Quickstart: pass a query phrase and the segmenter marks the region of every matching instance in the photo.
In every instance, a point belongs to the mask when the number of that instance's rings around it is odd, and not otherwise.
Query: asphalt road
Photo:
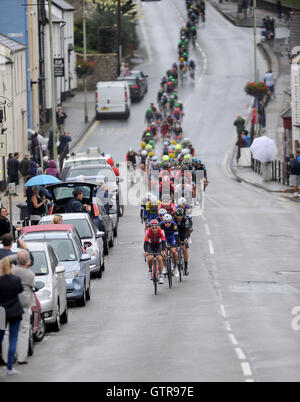
[[[69,323],[57,334],[50,334],[37,346],[29,365],[20,368],[21,375],[6,381],[249,381],[300,381],[300,333],[292,329],[292,309],[300,304],[299,237],[300,219],[297,206],[275,195],[236,182],[229,173],[225,163],[234,132],[232,123],[237,114],[245,114],[250,100],[243,94],[243,85],[253,76],[252,59],[252,34],[250,30],[233,27],[208,5],[206,26],[199,28],[199,46],[194,55],[199,66],[196,83],[189,83],[180,89],[180,98],[184,101],[186,112],[184,123],[185,135],[191,139],[199,155],[207,164],[210,183],[206,196],[204,215],[195,218],[195,228],[190,253],[190,276],[170,290],[164,285],[159,287],[158,297],[153,295],[152,283],[145,278],[147,270],[142,257],[143,228],[138,219],[139,209],[133,206],[126,206],[125,216],[121,219],[117,241],[107,260],[104,279],[93,281],[91,300],[86,308],[71,308]],[[184,2],[179,0],[165,1],[144,3],[145,15],[142,31],[149,44],[149,60],[142,70],[150,75],[149,92],[143,102],[134,105],[129,122],[120,121],[102,122],[79,144],[82,151],[88,146],[99,145],[117,161],[122,161],[129,147],[137,148],[144,125],[144,112],[150,101],[155,100],[160,78],[176,57],[176,47],[181,20],[184,15]],[[264,72],[264,61],[259,59],[260,71]]]

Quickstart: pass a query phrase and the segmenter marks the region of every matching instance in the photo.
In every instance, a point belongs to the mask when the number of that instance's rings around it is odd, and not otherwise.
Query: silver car
[[[103,232],[98,231],[96,227],[88,213],[64,213],[60,215],[63,217],[63,224],[70,224],[74,226],[77,230],[84,248],[88,249],[88,253],[91,255],[91,259],[88,261],[90,269],[91,274],[95,274],[100,279],[105,268],[104,255],[103,242],[102,238],[103,236]],[[52,222],[54,215],[48,215],[41,218],[39,224],[49,224]]]
[[[34,265],[30,267],[31,270],[35,275],[37,282],[43,282],[45,286],[36,293],[41,305],[41,313],[48,328],[50,328],[57,332],[61,329],[61,323],[68,323],[68,318],[67,295],[65,276],[65,267],[60,265],[59,261],[52,247],[45,242],[28,242],[27,245],[28,249],[32,254],[34,258]],[[17,249],[13,249],[13,251],[18,251]]]

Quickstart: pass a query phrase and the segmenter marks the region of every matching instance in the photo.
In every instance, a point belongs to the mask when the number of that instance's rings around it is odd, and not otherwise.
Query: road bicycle
[[[172,266],[173,260],[171,252],[171,248],[170,245],[167,245],[166,249],[166,253],[165,264],[167,271],[166,276],[167,274],[169,286],[170,290],[172,287],[172,281],[173,273]]]
[[[154,294],[157,295],[157,288],[159,277],[159,273],[157,257],[157,256],[162,254],[158,253],[150,253],[147,255],[153,255],[154,257],[152,265],[152,275],[151,279],[153,283],[154,289]],[[145,257],[145,263],[146,261],[146,255]]]
[[[189,245],[186,243],[182,241],[181,241],[179,246],[177,247],[178,257],[178,263],[179,279],[181,283],[182,281],[182,277],[185,275],[184,270],[184,255],[183,253],[182,246],[186,247],[184,248],[189,248]]]

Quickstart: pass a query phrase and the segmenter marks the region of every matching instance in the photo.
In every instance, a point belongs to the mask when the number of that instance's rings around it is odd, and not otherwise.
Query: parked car
[[[123,82],[127,82],[129,86],[130,92],[130,96],[132,101],[141,101],[146,93],[147,89],[143,80],[139,80],[138,76],[130,75],[128,76],[122,76],[118,77],[118,81]]]
[[[41,306],[41,314],[47,329],[52,329],[57,332],[61,329],[61,324],[64,324],[68,322],[68,312],[67,299],[66,284],[64,276],[65,271],[65,267],[61,265],[51,245],[43,241],[41,242],[32,241],[28,238],[26,238],[27,245],[34,258],[34,264],[30,268],[36,277],[36,282],[42,282],[45,286],[36,293]],[[14,245],[11,251],[19,251]],[[37,333],[35,339],[42,340],[37,338],[42,335]],[[32,228],[36,226],[32,226],[27,228]]]
[[[98,210],[104,225],[105,229],[105,231],[109,232],[113,231],[113,236],[116,237],[117,235],[119,218],[117,212],[118,211],[111,206],[108,214],[102,202],[99,198],[95,197],[93,199],[93,204]],[[114,245],[114,239],[112,239],[108,245],[111,247],[115,246]]]
[[[122,179],[119,179],[115,174],[111,166],[109,165],[85,165],[72,167],[69,171],[67,175],[66,181],[70,182],[78,180],[79,177],[84,176],[87,183],[89,183],[97,185],[98,179],[99,177],[103,177],[106,181],[110,189],[109,198],[110,203],[114,209],[117,209],[119,216],[123,216],[124,212],[124,204],[121,190],[119,184]],[[97,192],[95,195],[97,196]]]
[[[68,154],[63,163],[62,174],[62,178],[63,182],[67,177],[67,173],[71,167],[76,166],[91,164],[100,164],[107,165],[107,156],[101,152],[99,147],[89,147],[86,152],[74,153]]]
[[[91,218],[89,214],[85,213],[66,213],[61,215],[63,218],[63,224],[74,225],[77,231],[82,245],[85,249],[89,251],[91,258],[89,262],[90,273],[95,276],[101,278],[102,273],[105,269],[104,255],[108,248],[108,236],[105,232],[104,236],[96,227]],[[48,215],[41,218],[39,224],[49,224],[52,222],[54,215]]]
[[[79,236],[73,225],[61,224],[57,224],[55,225],[37,225],[23,228],[21,232],[22,233],[22,237],[26,242],[35,241],[44,241],[52,246],[60,262],[65,268],[65,277],[67,289],[67,301],[76,301],[77,305],[81,306],[85,306],[87,300],[90,300],[91,294],[91,286],[89,261],[91,257],[88,253],[84,253]]]
[[[148,91],[148,79],[147,81],[148,75],[145,75],[142,71],[136,70],[131,70],[131,75],[137,77],[142,84],[145,88],[145,93],[149,92]]]
[[[117,117],[121,116],[126,119],[128,119],[130,115],[131,107],[130,91],[129,86],[127,82],[116,81],[106,82],[101,81],[97,83],[96,88],[96,119],[107,117]]]

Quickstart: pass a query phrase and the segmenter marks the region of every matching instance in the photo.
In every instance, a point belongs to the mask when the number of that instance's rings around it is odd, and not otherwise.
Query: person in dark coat
[[[29,171],[29,175],[31,179],[33,177],[36,176],[37,168],[38,166],[36,162],[34,161],[36,160],[31,159],[30,164]]]
[[[0,207],[0,237],[2,240],[2,236],[6,234],[11,232],[11,225],[7,217],[8,213],[6,209],[7,208],[2,207],[1,209]]]
[[[39,157],[39,145],[38,136],[38,132],[35,132],[31,137],[31,150],[32,158],[37,161]]]
[[[9,347],[7,365],[7,375],[19,374],[13,367],[17,347],[18,335],[23,312],[24,312],[18,297],[24,290],[20,278],[14,275],[13,275],[10,257],[6,257],[0,261],[0,306],[5,309],[5,313],[6,323],[9,324]],[[6,330],[0,329],[0,345],[2,345],[3,338]]]
[[[59,139],[60,141],[60,143],[58,149],[59,159],[60,167],[60,171],[62,171],[63,163],[64,160],[69,152],[69,142],[72,141],[70,134],[65,131],[63,131]]]
[[[59,130],[60,131],[64,129],[65,120],[67,117],[66,113],[63,112],[61,106],[58,106],[56,115],[57,123]]]
[[[238,135],[238,139],[236,143],[237,148],[237,152],[236,159],[238,165],[239,161],[239,160],[241,156],[241,148],[243,148],[247,147],[247,144],[244,138],[242,138],[242,135]]]
[[[239,114],[233,124],[235,127],[236,125],[236,130],[238,135],[242,134],[245,129],[245,121]]]
[[[19,168],[20,172],[24,179],[24,184],[27,180],[28,175],[29,177],[29,172],[30,164],[29,155],[26,154],[22,160],[19,165]]]
[[[19,183],[19,163],[20,165],[18,158],[19,160],[19,153],[17,152],[15,152],[13,158],[10,158],[7,163],[8,171],[8,182],[11,183],[15,183],[16,187]],[[17,196],[17,195],[16,191],[13,195]]]

